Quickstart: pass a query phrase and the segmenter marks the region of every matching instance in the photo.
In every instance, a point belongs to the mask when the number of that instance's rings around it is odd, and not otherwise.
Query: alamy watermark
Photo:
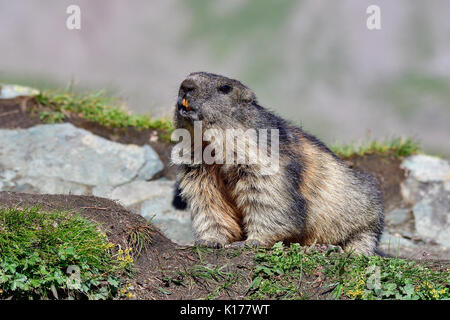
[[[81,10],[80,6],[72,4],[66,8],[66,12],[69,16],[66,19],[66,28],[70,30],[81,30]],[[371,5],[367,7],[366,12],[369,15],[366,20],[366,27],[370,30],[381,30],[381,8],[377,5]]]
[[[175,164],[205,164],[209,165],[216,164],[235,165],[240,164],[257,166],[261,174],[265,175],[269,175],[277,173],[279,169],[279,130],[277,129],[209,129],[203,130],[201,121],[194,121],[193,136],[188,129],[177,129],[171,134],[172,141],[179,142],[172,148],[172,162]]]
[[[69,5],[66,10],[66,13],[69,15],[66,20],[66,25],[67,29],[72,30],[80,30],[81,28],[81,8],[77,5]]]
[[[76,265],[71,265],[67,268],[66,273],[70,276],[67,278],[67,282],[66,284],[68,289],[74,290],[78,290],[81,289],[81,277],[80,268]]]
[[[379,6],[375,5],[371,5],[367,7],[366,12],[369,16],[368,16],[366,21],[366,25],[369,30],[380,30],[381,28],[381,10]]]

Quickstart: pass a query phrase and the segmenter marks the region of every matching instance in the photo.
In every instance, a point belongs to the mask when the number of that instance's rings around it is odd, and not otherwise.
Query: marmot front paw
[[[327,253],[335,252],[339,253],[343,253],[344,252],[342,248],[342,247],[334,245],[328,244],[316,244],[315,247],[317,250],[326,252]]]
[[[223,247],[223,244],[217,240],[211,239],[206,240],[204,239],[196,239],[194,243],[195,246],[209,247],[210,248],[219,249]]]
[[[224,246],[227,247],[236,248],[253,247],[258,247],[262,246],[261,242],[259,240],[253,239],[246,239],[248,240],[241,241],[237,241],[227,245]]]

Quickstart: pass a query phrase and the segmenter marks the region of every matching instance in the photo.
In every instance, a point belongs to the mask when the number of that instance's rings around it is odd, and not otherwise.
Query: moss
[[[170,141],[170,136],[173,130],[172,124],[169,119],[161,118],[154,118],[144,115],[134,115],[128,112],[124,107],[119,105],[118,99],[108,96],[102,91],[87,93],[76,94],[72,92],[67,92],[49,91],[43,90],[36,97],[36,102],[46,109],[40,112],[40,118],[47,123],[55,123],[64,121],[66,114],[73,113],[85,119],[98,123],[103,126],[111,128],[124,128],[133,127],[137,129],[151,129],[160,130],[162,139]]]
[[[342,158],[348,158],[355,155],[362,156],[369,154],[374,154],[389,155],[397,157],[404,157],[418,153],[420,150],[419,143],[409,138],[396,137],[398,138],[386,139],[381,141],[375,140],[358,143],[353,143],[342,145],[336,145],[331,147],[331,150]]]

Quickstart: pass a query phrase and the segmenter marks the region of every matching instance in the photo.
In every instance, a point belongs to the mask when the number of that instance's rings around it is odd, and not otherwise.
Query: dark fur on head
[[[257,116],[256,106],[254,112],[249,111],[247,107],[257,103],[255,94],[248,88],[239,81],[209,73],[201,72],[197,72],[189,74],[188,78],[181,83],[179,91],[178,104],[178,112],[175,117],[175,127],[181,127],[187,123],[186,119],[193,120],[201,120],[206,128],[216,125],[222,128],[233,128],[236,123],[235,119],[241,117],[243,121],[248,121],[252,119],[247,116],[242,117],[242,113],[249,115],[249,112]],[[184,97],[192,110],[188,112],[179,107],[182,105],[181,101]],[[254,127],[253,124],[248,123],[249,127]]]

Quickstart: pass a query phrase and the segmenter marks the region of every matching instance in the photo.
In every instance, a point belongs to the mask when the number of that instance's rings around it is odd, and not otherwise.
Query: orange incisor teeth
[[[183,97],[182,104],[186,109],[188,112],[191,108],[189,106],[188,101],[184,98]]]

